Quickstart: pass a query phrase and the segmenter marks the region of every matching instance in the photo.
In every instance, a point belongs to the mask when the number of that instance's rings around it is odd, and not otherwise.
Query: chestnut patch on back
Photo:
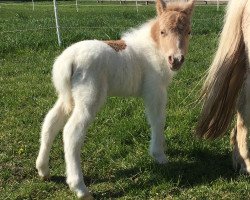
[[[127,46],[124,40],[111,40],[107,41],[103,41],[116,51],[118,52],[123,50],[126,49]]]

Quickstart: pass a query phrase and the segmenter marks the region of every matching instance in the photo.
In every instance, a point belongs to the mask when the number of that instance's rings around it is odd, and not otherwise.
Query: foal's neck
[[[154,19],[147,22],[138,28],[137,29],[133,29],[130,31],[123,34],[122,39],[123,40],[125,41],[127,45],[133,47],[134,50],[139,50],[141,54],[142,53],[145,51],[149,50],[153,51],[152,50],[156,51],[159,50],[155,48],[157,48],[155,38],[156,40],[156,35],[152,35],[152,29],[156,29],[160,27],[157,26],[159,26],[156,19]]]
[[[159,42],[159,37],[158,33],[160,32],[160,28],[159,23],[158,21],[155,21],[151,28],[151,36],[154,41],[156,44],[156,46]]]

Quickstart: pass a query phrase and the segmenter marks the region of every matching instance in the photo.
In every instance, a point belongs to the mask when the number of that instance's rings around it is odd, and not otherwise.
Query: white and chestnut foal
[[[144,98],[148,120],[151,126],[152,132],[150,147],[150,154],[159,163],[166,163],[166,157],[164,151],[164,132],[166,97],[166,88],[169,84],[173,75],[182,65],[188,48],[189,36],[191,30],[190,23],[194,2],[172,3],[166,5],[163,0],[157,0],[156,5],[157,13],[157,17],[138,28],[124,34],[121,40],[115,41],[102,41],[94,40],[82,41],[72,45],[63,52],[56,60],[53,67],[53,82],[58,94],[58,99],[54,106],[48,113],[42,126],[40,151],[36,163],[36,167],[40,176],[44,178],[49,178],[49,153],[53,142],[58,132],[64,127],[63,132],[63,136],[66,166],[67,182],[70,188],[76,193],[79,198],[92,198],[84,182],[80,164],[80,150],[87,132],[87,128],[105,101],[108,96],[139,96]]]

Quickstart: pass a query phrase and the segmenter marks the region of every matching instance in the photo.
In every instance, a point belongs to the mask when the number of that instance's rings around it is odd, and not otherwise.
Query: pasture
[[[96,199],[250,199],[250,178],[246,175],[241,175],[233,169],[231,159],[231,152],[228,135],[216,141],[206,141],[195,138],[194,131],[201,105],[197,101],[205,72],[210,64],[217,46],[218,36],[223,22],[224,6],[218,12],[215,6],[196,6],[194,14],[192,29],[192,35],[189,52],[183,67],[175,77],[169,89],[165,133],[167,145],[166,150],[169,162],[165,165],[156,164],[148,154],[148,148],[150,137],[150,130],[145,117],[143,104],[141,100],[136,98],[109,98],[107,103],[90,127],[85,144],[82,150],[82,166],[86,183]],[[123,32],[132,27],[136,27],[155,15],[154,5],[140,6],[137,14],[135,6],[101,6],[95,3],[82,3],[77,13],[73,4],[60,2],[58,7],[63,45],[60,49],[57,44],[57,38],[54,26],[54,16],[52,4],[48,2],[37,4],[33,12],[31,3],[15,4],[0,4],[0,153],[0,199],[77,199],[65,183],[65,168],[63,152],[62,135],[57,138],[52,149],[50,162],[52,179],[46,182],[39,179],[35,167],[35,163],[39,146],[39,137],[42,120],[56,99],[55,92],[51,82],[51,67],[55,58],[65,48],[75,42],[86,39],[97,39],[101,40],[118,39]]]

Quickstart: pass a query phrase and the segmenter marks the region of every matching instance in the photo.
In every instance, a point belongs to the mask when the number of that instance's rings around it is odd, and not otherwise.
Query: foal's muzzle
[[[175,71],[179,70],[184,61],[185,60],[184,55],[176,56],[173,55],[168,57],[168,61],[170,65],[170,69],[174,71]]]

